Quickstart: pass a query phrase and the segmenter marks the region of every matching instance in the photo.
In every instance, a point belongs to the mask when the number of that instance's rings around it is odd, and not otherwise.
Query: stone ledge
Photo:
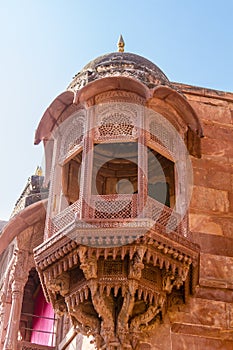
[[[197,287],[196,288],[195,297],[198,298],[202,299],[206,299],[215,301],[219,301],[229,303],[233,303],[233,291],[228,289],[210,288],[212,287],[204,286],[199,286]]]
[[[179,334],[184,334],[201,337],[217,339],[233,341],[233,330],[229,330],[225,329],[211,327],[200,325],[202,326],[196,325],[191,325],[178,323],[174,323],[171,328],[171,332]]]
[[[233,238],[232,238],[205,233],[199,232],[190,232],[190,239],[195,243],[199,245],[201,249],[202,254],[203,253],[228,257],[233,257]]]
[[[233,258],[231,257],[201,253],[200,258],[200,284],[204,286],[215,288],[219,288],[232,289],[233,285]]]
[[[230,284],[225,281],[220,280],[212,278],[200,278],[199,280],[200,286],[215,288],[224,289],[232,289],[232,283],[230,283]]]
[[[173,86],[175,86],[184,93],[190,95],[194,95],[199,96],[202,98],[211,98],[217,99],[222,101],[223,100],[231,102],[233,102],[233,93],[219,90],[202,87],[194,86],[192,85],[179,83],[175,82],[171,82]]]
[[[219,190],[207,187],[201,186],[193,186],[192,198],[191,199],[190,207],[198,209],[202,213],[206,212],[213,213],[211,212],[222,213],[228,213],[229,211],[229,204],[228,193],[227,191]]]
[[[172,350],[226,350],[232,350],[233,348],[233,341],[229,340],[225,340],[210,338],[201,337],[197,335],[184,334],[178,333],[173,333],[171,334],[172,344]]]

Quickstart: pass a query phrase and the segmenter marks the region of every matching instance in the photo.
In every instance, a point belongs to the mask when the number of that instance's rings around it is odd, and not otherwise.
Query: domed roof
[[[114,52],[112,53],[106,54],[95,59],[88,63],[80,72],[76,74],[72,82],[68,87],[69,90],[77,91],[78,90],[89,83],[95,80],[107,77],[122,76],[136,79],[151,88],[157,85],[169,85],[169,81],[165,74],[161,70],[161,69],[149,60],[141,56],[132,53],[124,52]]]

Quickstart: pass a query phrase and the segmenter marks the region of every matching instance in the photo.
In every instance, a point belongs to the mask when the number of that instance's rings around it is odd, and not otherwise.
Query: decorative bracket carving
[[[148,340],[150,331],[161,324],[167,309],[172,307],[174,296],[179,297],[180,302],[184,302],[192,289],[188,283],[184,284],[187,278],[192,282],[192,272],[195,268],[199,253],[197,248],[184,242],[183,238],[178,240],[174,246],[168,233],[165,240],[151,231],[149,234],[138,239],[134,243],[124,246],[110,248],[99,248],[70,244],[70,249],[66,255],[55,254],[56,259],[46,257],[46,264],[42,261],[38,262],[44,276],[50,299],[58,313],[68,312],[75,327],[84,334],[94,336],[97,350],[128,349],[135,350],[140,348],[140,344]]]

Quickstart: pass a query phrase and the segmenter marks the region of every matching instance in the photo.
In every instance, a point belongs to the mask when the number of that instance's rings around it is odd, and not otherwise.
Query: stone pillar
[[[24,287],[26,282],[28,278],[28,274],[27,274],[29,263],[32,258],[31,256],[29,260],[29,252],[20,250],[18,253],[16,259],[16,263],[11,273],[13,282],[11,287],[12,291],[12,300],[10,314],[7,329],[6,338],[4,344],[3,350],[17,350],[18,333],[20,320],[23,297]]]
[[[6,337],[6,333],[7,325],[9,318],[10,311],[11,305],[11,300],[9,290],[9,286],[11,282],[10,279],[10,274],[15,262],[15,256],[13,256],[13,257],[7,268],[4,278],[3,286],[2,287],[0,293],[0,348],[1,350],[3,344]]]
[[[57,208],[57,204],[58,200],[55,186],[57,171],[56,164],[58,156],[57,155],[57,139],[55,138],[54,140],[50,141],[50,146],[52,149],[52,158],[51,162],[50,181],[49,196],[48,201],[46,217],[45,229],[44,240],[48,239],[52,234],[52,229],[51,220],[54,215],[55,215]]]
[[[81,217],[84,219],[88,219],[90,216],[90,209],[91,211],[90,205],[91,199],[92,177],[93,159],[94,143],[93,126],[93,122],[95,115],[95,107],[93,106],[87,110],[87,128],[84,136],[83,145],[83,153],[81,169],[80,189],[81,207],[82,205],[81,212]]]
[[[24,285],[24,281],[20,280],[16,280],[13,282],[12,289],[12,302],[9,320],[7,330],[6,339],[5,341],[3,350],[16,350],[17,348],[17,343],[19,326],[21,311],[23,296]]]
[[[145,128],[144,121],[144,108],[139,108],[139,120],[138,141],[138,216],[141,217],[145,206],[146,204],[148,192],[148,156],[146,142]]]

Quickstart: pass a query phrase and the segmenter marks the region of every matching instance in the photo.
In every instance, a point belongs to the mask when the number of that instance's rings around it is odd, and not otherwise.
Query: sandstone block
[[[199,326],[203,325],[204,326],[220,328],[227,328],[227,323],[226,306],[225,302],[204,299],[194,298],[190,298],[189,304],[181,311],[177,312],[169,313],[169,317],[172,323],[176,323],[194,325]]]
[[[192,101],[190,101],[190,102],[192,106],[198,115],[200,119],[208,119],[214,121],[215,121],[226,124],[231,124],[231,112],[229,107],[226,102],[225,105],[216,107],[216,106],[211,104],[212,101],[208,98],[207,103]]]
[[[228,192],[226,191],[219,190],[205,187],[201,186],[194,186],[191,200],[190,207],[198,209],[203,212],[203,211],[216,212],[228,212],[229,210],[229,203]]]
[[[225,157],[225,158],[229,157],[233,157],[233,145],[232,141],[226,141],[217,139],[213,139],[205,137],[204,137],[201,144],[202,154],[206,155],[210,155],[216,157]]]
[[[213,122],[208,120],[204,120],[203,122],[204,132],[205,137],[216,139],[219,139],[225,141],[229,141],[233,143],[232,134],[233,130],[232,125],[225,125],[227,124],[222,125],[216,122]]]
[[[172,337],[172,350],[232,350],[233,348],[233,341],[227,340],[213,339],[201,337],[196,335],[194,336],[187,334],[186,335],[182,334],[174,334],[173,332]]]
[[[207,254],[202,253],[200,259],[200,284],[204,283],[203,284],[215,287],[226,288],[232,288],[233,280],[233,257],[215,255]]]
[[[213,235],[223,235],[223,232],[222,227],[219,223],[215,222],[215,217],[207,216],[209,215],[194,214],[190,214],[189,217],[190,230],[195,232],[207,233]]]

